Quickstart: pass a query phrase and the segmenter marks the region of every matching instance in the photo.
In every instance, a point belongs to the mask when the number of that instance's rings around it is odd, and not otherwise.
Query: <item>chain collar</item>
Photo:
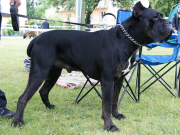
[[[121,29],[125,35],[126,36],[135,44],[139,46],[143,46],[140,44],[131,37],[124,28],[122,24],[120,23],[121,24],[113,25],[101,25],[97,26],[99,25],[94,25],[93,29],[94,28],[100,28],[107,29],[108,27],[112,27],[111,28],[116,26],[120,26]]]
[[[131,37],[124,28],[122,24],[120,24],[122,23],[118,24],[125,35],[126,36],[135,44],[139,46],[143,46],[140,44]]]

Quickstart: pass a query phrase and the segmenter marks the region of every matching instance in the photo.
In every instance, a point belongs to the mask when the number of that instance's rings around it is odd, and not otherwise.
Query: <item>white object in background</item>
[[[75,3],[75,19],[76,23],[81,23],[81,18],[82,4],[82,0],[76,0]],[[78,25],[76,25],[76,30],[80,30],[80,26]]]
[[[148,8],[149,6],[149,1],[147,0],[140,0],[142,4],[145,8]]]

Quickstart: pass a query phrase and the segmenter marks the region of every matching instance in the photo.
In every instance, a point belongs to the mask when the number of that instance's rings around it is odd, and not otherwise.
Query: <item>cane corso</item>
[[[111,115],[119,120],[126,117],[119,113],[117,106],[118,98],[123,81],[124,75],[126,71],[129,71],[130,66],[135,60],[135,53],[141,45],[153,42],[163,42],[169,39],[172,33],[171,21],[164,19],[162,13],[149,7],[150,8],[146,8],[139,2],[134,5],[132,16],[123,22],[122,25],[118,25],[108,30],[102,30],[95,32],[88,32],[72,30],[55,30],[44,33],[32,40],[27,49],[27,53],[31,58],[31,65],[29,79],[27,86],[24,92],[20,97],[17,106],[17,110],[12,125],[16,126],[19,125],[24,124],[23,117],[25,106],[41,85],[45,79],[45,81],[40,90],[40,95],[45,106],[50,109],[55,107],[50,102],[48,98],[49,93],[59,77],[63,68],[67,69],[68,72],[75,70],[81,71],[90,77],[101,81],[102,97],[102,117],[104,121],[104,129],[108,131],[120,131],[114,124],[111,118]]]

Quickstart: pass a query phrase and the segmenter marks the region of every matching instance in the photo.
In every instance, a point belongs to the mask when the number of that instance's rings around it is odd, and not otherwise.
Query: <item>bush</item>
[[[15,34],[15,31],[10,29],[7,29],[7,32],[9,36],[13,36],[11,35]],[[10,20],[6,23],[8,24],[12,24],[11,20]],[[10,26],[8,25],[8,27],[12,27]]]
[[[15,34],[15,31],[10,29],[8,29],[7,32],[9,36],[13,36],[11,35]]]
[[[7,31],[7,29],[2,29],[2,32],[4,36],[6,35]]]

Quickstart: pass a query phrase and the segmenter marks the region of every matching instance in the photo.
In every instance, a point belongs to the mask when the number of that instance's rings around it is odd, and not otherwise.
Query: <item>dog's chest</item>
[[[123,75],[128,73],[128,71],[129,73],[135,60],[136,54],[139,49],[138,49],[132,54],[131,54],[129,58],[126,58],[129,60],[124,61],[120,63],[120,62],[116,64],[116,77],[119,78]]]

